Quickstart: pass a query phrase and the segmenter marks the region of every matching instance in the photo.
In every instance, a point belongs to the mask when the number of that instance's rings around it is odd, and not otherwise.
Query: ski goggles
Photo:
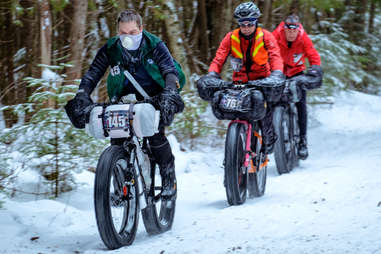
[[[298,29],[299,28],[299,24],[291,23],[285,23],[284,27],[288,29]]]

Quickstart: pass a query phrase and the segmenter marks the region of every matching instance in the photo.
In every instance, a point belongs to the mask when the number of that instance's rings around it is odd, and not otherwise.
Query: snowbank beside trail
[[[381,116],[379,118],[381,106],[381,97],[379,96],[370,95],[354,91],[341,92],[341,93],[335,100],[334,104],[317,108],[313,115],[326,128],[336,131],[355,131],[358,133],[364,133],[375,130],[381,129]]]
[[[75,175],[79,190],[67,193],[55,200],[44,200],[20,199],[6,200],[0,212],[0,253],[86,253],[90,254],[107,253],[237,253],[352,253],[381,254],[381,166],[381,98],[356,92],[345,92],[336,97],[333,105],[318,105],[310,107],[310,120],[316,124],[310,125],[308,136],[310,157],[289,174],[278,176],[275,169],[275,163],[272,157],[268,168],[268,177],[265,195],[260,198],[248,199],[246,203],[240,206],[229,207],[226,200],[222,167],[224,148],[204,146],[197,151],[183,152],[174,136],[168,137],[176,158],[176,171],[178,183],[178,195],[175,220],[171,231],[155,236],[147,236],[141,218],[135,241],[133,245],[112,251],[107,251],[98,234],[93,205],[93,190],[94,174],[87,171]]]

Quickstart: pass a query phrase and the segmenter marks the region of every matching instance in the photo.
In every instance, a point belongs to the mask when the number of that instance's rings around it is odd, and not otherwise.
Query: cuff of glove
[[[214,71],[212,71],[208,73],[207,76],[213,77],[218,79],[222,79],[221,78],[220,74]]]
[[[176,75],[172,73],[168,73],[165,78],[165,88],[170,88],[168,89],[176,90],[180,88],[180,85],[178,79]]]

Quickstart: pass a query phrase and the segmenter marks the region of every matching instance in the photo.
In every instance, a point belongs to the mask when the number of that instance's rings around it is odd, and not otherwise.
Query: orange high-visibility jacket
[[[250,41],[242,37],[237,29],[226,34],[220,45],[212,62],[209,68],[209,72],[213,71],[219,73],[221,72],[223,66],[229,55],[233,57],[242,59],[243,62],[242,67],[239,71],[233,73],[233,81],[238,82],[247,83],[248,80],[255,80],[269,76],[272,71],[277,70],[283,71],[283,63],[278,46],[275,39],[271,33],[266,30],[261,28],[257,28],[254,36],[252,39],[252,46],[250,50],[250,56],[245,56],[250,42]],[[252,61],[250,68],[247,72],[246,68],[246,64],[248,57],[250,57]]]

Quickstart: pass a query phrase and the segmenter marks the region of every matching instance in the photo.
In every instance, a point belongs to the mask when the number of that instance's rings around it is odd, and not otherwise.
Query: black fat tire
[[[253,165],[257,167],[257,172],[248,174],[248,187],[249,197],[251,198],[263,196],[265,192],[267,176],[267,165],[263,167],[259,167],[266,161],[267,157],[261,150],[262,143],[261,139],[253,135],[252,142],[252,143],[256,145],[253,145],[250,147],[255,147],[255,151],[252,151],[259,156],[252,158],[253,162]],[[262,135],[261,130],[259,129],[257,125],[255,125],[253,129],[254,131],[258,132],[261,137]]]
[[[155,174],[159,169],[155,164],[151,162],[151,174],[152,182],[150,192],[149,190],[148,204],[146,208],[142,209],[142,216],[143,220],[147,233],[153,235],[161,233],[170,230],[172,226],[175,214],[176,200],[165,201],[157,202],[154,201],[155,194],[155,190],[160,190],[161,186],[161,182],[158,181],[158,177],[155,178]]]
[[[110,198],[110,184],[113,167],[116,167],[116,162],[121,159],[127,159],[126,151],[120,146],[112,145],[103,152],[98,162],[95,179],[94,194],[94,200],[96,219],[98,228],[101,238],[108,249],[116,249],[126,245],[130,245],[134,241],[138,224],[139,209],[138,196],[139,191],[137,184],[135,184],[134,193],[135,197],[134,202],[136,202],[134,210],[135,214],[131,232],[127,234],[122,235],[117,232],[113,223],[111,211]]]
[[[282,106],[277,106],[274,111],[273,121],[275,132],[278,138],[274,146],[274,156],[277,170],[279,174],[289,173],[292,169],[298,165],[298,162],[296,144],[294,134],[294,125],[298,123],[292,118],[293,114],[289,114],[288,110],[291,108],[286,108]]]
[[[245,155],[246,133],[246,126],[242,124],[238,123],[232,123],[229,128],[226,136],[225,151],[225,177],[227,201],[228,201],[229,205],[240,205],[246,201],[247,193],[247,169],[242,171]]]

